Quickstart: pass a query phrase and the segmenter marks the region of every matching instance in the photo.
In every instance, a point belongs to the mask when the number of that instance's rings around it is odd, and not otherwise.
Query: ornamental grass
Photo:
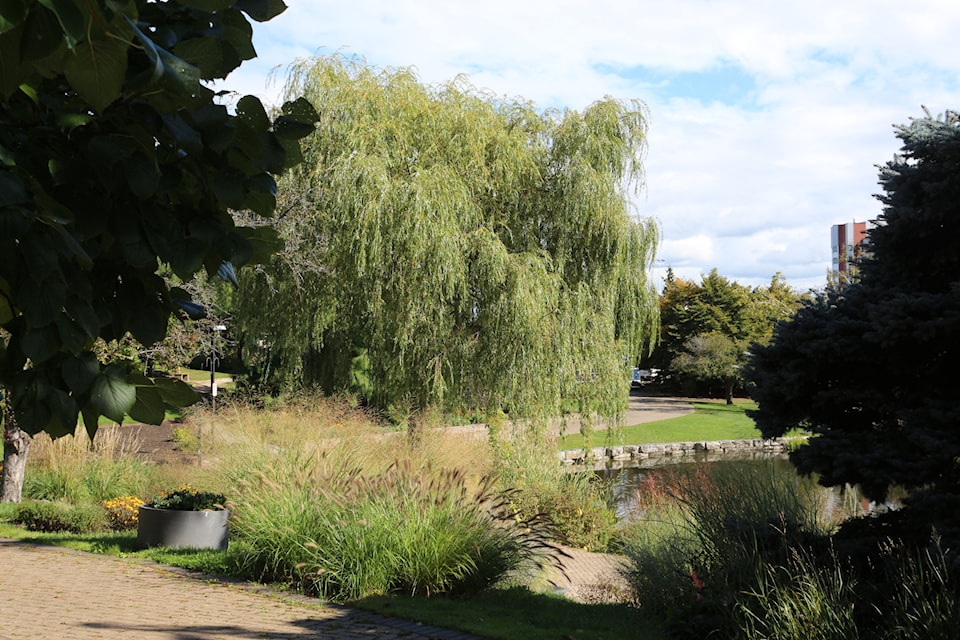
[[[372,474],[350,461],[349,457],[320,453],[280,452],[268,462],[234,477],[238,491],[234,506],[231,533],[235,536],[239,565],[256,578],[290,584],[308,593],[339,602],[388,593],[428,596],[441,593],[473,593],[519,574],[523,569],[555,560],[558,552],[548,540],[548,525],[537,517],[519,521],[493,488],[492,479],[486,477],[475,488],[462,470],[418,468],[407,459]]]

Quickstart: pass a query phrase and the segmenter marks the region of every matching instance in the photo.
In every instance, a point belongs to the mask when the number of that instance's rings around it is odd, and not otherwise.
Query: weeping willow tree
[[[304,145],[305,162],[281,181],[276,223],[288,246],[256,274],[244,278],[238,319],[251,342],[268,355],[260,375],[284,386],[318,384],[327,390],[354,389],[378,406],[407,402],[414,410],[435,404],[449,409],[504,409],[514,416],[558,415],[563,406],[609,417],[625,408],[628,366],[648,347],[659,326],[658,304],[647,274],[659,240],[655,222],[632,214],[629,196],[641,186],[646,124],[644,105],[604,99],[582,111],[539,112],[529,103],[483,95],[461,78],[441,86],[424,86],[410,69],[377,70],[352,59],[329,57],[300,61],[292,67],[286,91],[308,98],[322,116],[316,133]]]

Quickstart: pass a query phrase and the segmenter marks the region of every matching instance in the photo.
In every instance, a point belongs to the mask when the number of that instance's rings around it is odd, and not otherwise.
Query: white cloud
[[[878,216],[876,165],[889,159],[898,146],[890,126],[921,114],[921,103],[936,113],[955,106],[960,84],[960,5],[953,0],[919,0],[910,4],[888,0],[812,0],[802,3],[771,3],[765,0],[575,1],[490,0],[479,5],[425,0],[331,2],[327,0],[291,0],[288,11],[268,23],[253,26],[259,60],[242,66],[225,84],[232,89],[256,93],[275,103],[280,87],[266,88],[267,71],[301,56],[341,50],[364,57],[372,66],[413,66],[424,83],[444,82],[466,72],[474,85],[500,95],[525,97],[542,107],[582,108],[605,95],[646,100],[651,110],[646,192],[637,201],[638,212],[658,218],[664,233],[659,265],[673,264],[678,275],[697,277],[716,266],[721,274],[747,284],[764,284],[778,270],[797,288],[822,286],[829,263],[829,226]]]

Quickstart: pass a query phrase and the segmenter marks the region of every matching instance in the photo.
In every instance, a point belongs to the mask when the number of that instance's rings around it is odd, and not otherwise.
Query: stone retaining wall
[[[706,456],[745,455],[769,455],[786,453],[788,449],[788,440],[784,438],[758,439],[666,443],[601,447],[586,450],[570,450],[558,452],[561,462],[571,465],[588,463],[605,466],[634,465],[639,461],[669,458],[668,462],[679,462],[678,458]]]

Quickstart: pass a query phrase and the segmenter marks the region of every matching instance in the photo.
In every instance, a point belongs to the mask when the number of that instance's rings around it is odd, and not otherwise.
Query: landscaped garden
[[[217,413],[195,408],[181,425],[153,428],[203,433],[203,464],[191,450],[154,456],[132,437],[138,427],[103,427],[91,448],[83,433],[51,442],[42,435],[35,439],[22,505],[2,505],[0,535],[101,553],[133,555],[194,570],[264,582],[323,598],[494,638],[699,637],[713,631],[732,638],[854,637],[863,628],[925,629],[960,615],[945,570],[943,550],[934,548],[911,555],[890,542],[883,549],[881,567],[867,571],[854,565],[855,552],[829,543],[840,522],[836,511],[826,520],[815,490],[795,476],[770,473],[761,465],[745,475],[697,465],[650,470],[637,493],[635,514],[617,523],[606,486],[595,474],[565,472],[548,449],[537,448],[529,435],[491,441],[431,428],[416,442],[340,398],[295,399],[256,409],[224,398]],[[165,506],[217,492],[223,495],[197,507],[230,508],[230,543],[227,549],[136,549],[137,508],[146,501]],[[601,581],[584,587],[576,602],[554,594],[541,569],[560,558],[557,543],[626,555],[629,560],[625,588]],[[704,411],[663,423],[684,421],[686,434],[711,433],[716,416]]]

